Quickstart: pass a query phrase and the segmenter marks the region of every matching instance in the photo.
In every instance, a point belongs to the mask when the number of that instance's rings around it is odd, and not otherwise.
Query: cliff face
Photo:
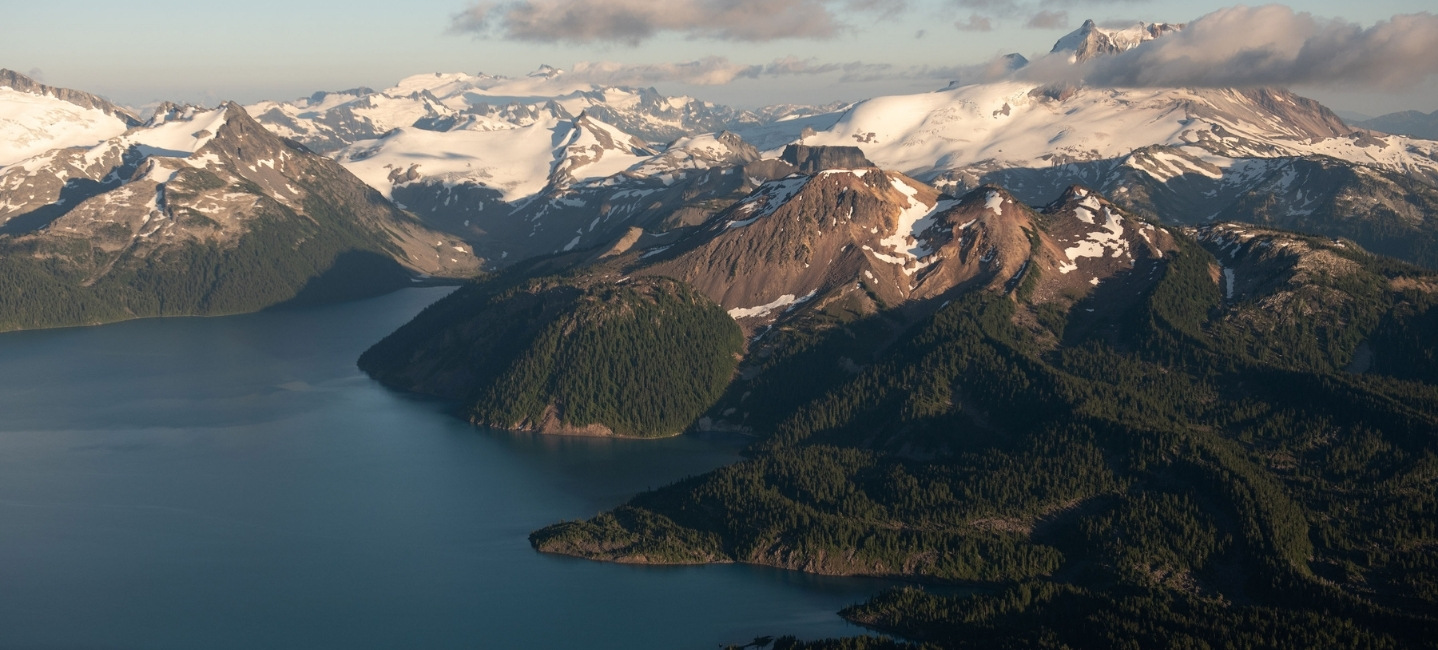
[[[848,146],[826,146],[812,147],[803,145],[791,144],[786,147],[781,156],[782,160],[796,167],[801,174],[816,174],[826,170],[859,169],[876,168],[875,164],[868,160],[860,148]]]

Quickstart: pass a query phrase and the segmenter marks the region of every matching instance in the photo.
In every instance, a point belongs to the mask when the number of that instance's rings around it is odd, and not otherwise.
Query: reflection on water
[[[857,633],[833,613],[884,587],[880,581],[834,579],[748,566],[634,567],[539,555],[527,545],[528,532],[555,521],[592,516],[635,493],[735,461],[744,440],[720,436],[688,436],[656,441],[560,438],[475,429],[447,413],[449,405],[385,391],[358,372],[353,363],[361,351],[446,291],[422,288],[347,305],[223,318],[146,320],[101,327],[0,335],[0,593],[0,646],[192,648],[586,647],[702,648],[787,632],[812,637]]]

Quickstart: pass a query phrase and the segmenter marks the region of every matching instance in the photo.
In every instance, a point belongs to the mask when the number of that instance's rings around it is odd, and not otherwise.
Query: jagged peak
[[[1100,193],[1082,185],[1076,184],[1068,186],[1056,200],[1042,208],[1041,213],[1051,219],[1073,218],[1088,223],[1094,223],[1095,219],[1106,219],[1109,214],[1139,221],[1146,221],[1136,217]]]
[[[194,104],[165,101],[155,107],[153,115],[142,125],[146,128],[151,128],[175,121],[185,121],[190,120],[200,113],[216,110]],[[218,108],[225,109],[229,103],[221,104]]]
[[[1072,184],[1065,188],[1056,201],[1050,204],[1052,206],[1062,206],[1068,203],[1084,200],[1092,196],[1095,196],[1102,200],[1106,201],[1106,199],[1094,191],[1080,184]]]
[[[1184,24],[1158,22],[1152,23],[1138,22],[1128,26],[1117,28],[1104,28],[1096,24],[1092,19],[1088,19],[1076,30],[1059,39],[1052,48],[1051,53],[1071,52],[1071,61],[1084,61],[1097,56],[1122,52],[1136,47],[1144,42],[1159,38],[1183,29]]]

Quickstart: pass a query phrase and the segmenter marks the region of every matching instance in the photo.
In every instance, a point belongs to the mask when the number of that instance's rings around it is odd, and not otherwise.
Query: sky
[[[1438,111],[1438,22],[1428,0],[1323,1],[1247,7],[1209,0],[661,0],[238,0],[221,4],[171,0],[3,2],[6,27],[0,37],[0,65],[57,86],[86,90],[136,108],[162,99],[212,105],[222,101],[290,100],[321,90],[390,86],[410,74],[460,72],[523,76],[545,63],[603,83],[657,87],[659,91],[744,107],[786,103],[818,104],[940,89],[956,78],[982,78],[986,65],[1011,51],[1036,60],[1088,17],[1106,26],[1135,21],[1192,23],[1204,27],[1197,36],[1081,73],[1083,83],[1127,85],[1222,85],[1234,82],[1286,86],[1341,111],[1374,115],[1401,110]],[[1034,66],[1032,74],[1079,75]]]

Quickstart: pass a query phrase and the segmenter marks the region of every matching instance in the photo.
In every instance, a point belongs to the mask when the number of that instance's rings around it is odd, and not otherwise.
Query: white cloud
[[[606,61],[577,63],[557,80],[567,84],[579,82],[605,86],[641,86],[670,82],[694,85],[722,85],[743,79],[836,73],[855,74],[866,70],[872,66],[861,62],[839,63],[820,63],[810,59],[788,58],[778,59],[766,64],[747,64],[735,63],[724,57],[713,56],[687,62],[643,64],[635,64]]]
[[[1057,11],[1043,10],[1032,15],[1026,23],[1026,27],[1036,29],[1061,29],[1067,27],[1069,23],[1069,17],[1067,11]]]
[[[988,18],[975,13],[970,15],[969,19],[962,19],[955,22],[955,27],[961,31],[983,31],[985,32],[993,30],[992,21]]]

